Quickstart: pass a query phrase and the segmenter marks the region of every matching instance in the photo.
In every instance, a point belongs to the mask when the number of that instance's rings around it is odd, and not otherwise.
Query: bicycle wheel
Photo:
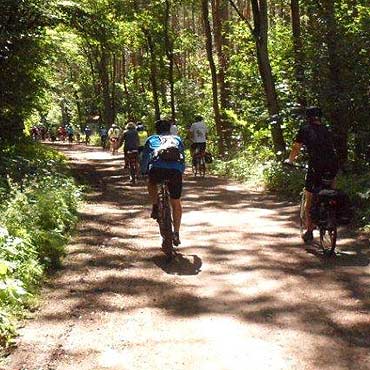
[[[165,184],[162,183],[158,201],[159,215],[158,224],[159,222],[160,233],[162,237],[162,249],[168,258],[172,258],[173,254],[173,243],[172,239],[173,235],[172,230],[172,222],[171,209],[169,203],[169,199],[167,190]]]
[[[196,177],[198,173],[198,162],[199,162],[197,158],[196,157],[192,159],[192,171],[194,176]]]
[[[136,182],[136,170],[135,166],[131,163],[130,164],[130,180],[132,184],[135,184]]]
[[[199,162],[199,172],[200,176],[204,178],[205,176],[206,168],[204,156],[200,158],[198,162]]]
[[[320,245],[325,255],[333,255],[335,250],[336,244],[337,234],[337,230],[336,228],[329,230],[321,227],[320,232]]]
[[[299,215],[300,219],[300,235],[302,239],[305,232],[306,226],[306,209],[305,211],[306,195],[304,190],[303,190],[301,198]]]

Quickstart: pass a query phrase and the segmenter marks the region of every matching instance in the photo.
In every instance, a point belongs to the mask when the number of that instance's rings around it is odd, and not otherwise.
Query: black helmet
[[[200,115],[196,115],[195,117],[195,121],[198,122],[203,121],[203,117]]]
[[[170,130],[171,124],[171,122],[167,120],[160,120],[162,119],[155,121],[156,132],[159,134],[160,134],[171,131]]]
[[[313,117],[317,117],[321,118],[322,116],[322,112],[320,108],[315,106],[311,106],[306,109],[306,117],[309,118]]]

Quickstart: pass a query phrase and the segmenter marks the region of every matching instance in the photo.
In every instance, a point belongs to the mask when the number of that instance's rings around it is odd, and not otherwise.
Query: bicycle
[[[194,153],[192,161],[192,171],[195,177],[199,175],[204,178],[205,177],[206,167],[205,155],[205,151],[201,151],[197,148]]]
[[[162,237],[162,250],[167,258],[167,262],[169,262],[176,256],[176,252],[173,245],[173,230],[171,208],[169,199],[168,180],[164,180],[159,183],[158,190],[158,216],[157,220],[159,227],[160,233]]]
[[[138,178],[138,150],[130,150],[132,151],[127,151],[126,156],[127,154],[127,161],[129,170],[130,178],[130,182],[133,184],[135,184]]]
[[[314,189],[312,196],[312,203],[310,212],[312,220],[319,232],[319,244],[324,254],[324,255],[331,256],[335,253],[337,238],[337,191],[331,188],[334,177],[329,172],[324,174],[318,187]],[[300,226],[300,233],[302,240],[306,227],[306,192],[304,187],[301,192],[300,211],[299,209]],[[295,164],[284,163],[290,166],[302,169],[307,169],[307,167]]]

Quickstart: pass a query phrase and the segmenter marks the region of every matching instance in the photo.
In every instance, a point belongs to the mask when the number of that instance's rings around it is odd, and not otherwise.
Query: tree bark
[[[157,72],[156,63],[156,59],[153,41],[149,31],[145,30],[143,30],[147,40],[149,55],[150,53],[150,81],[152,90],[153,98],[153,102],[155,110],[155,119],[158,120],[160,119],[160,110],[158,94],[157,77],[156,79]]]
[[[224,155],[225,151],[224,134],[221,119],[219,105],[218,96],[217,75],[216,68],[213,57],[212,44],[212,37],[211,28],[209,23],[209,19],[208,0],[202,0],[201,2],[204,27],[205,34],[206,40],[206,48],[208,61],[210,66],[212,81],[212,86],[213,106],[215,121],[216,129],[218,137],[219,137],[218,148],[221,155]]]
[[[267,0],[251,0],[251,4],[253,16],[253,27],[246,16],[241,12],[233,0],[229,0],[229,2],[239,15],[246,23],[255,39],[257,59],[260,76],[262,81],[266,99],[267,108],[270,116],[272,141],[273,141],[274,152],[279,159],[285,155],[285,143],[279,119],[279,109],[277,95],[268,52],[268,23]]]
[[[108,68],[109,60],[109,56],[104,46],[105,45],[101,45],[100,50],[100,59],[98,68],[99,70],[100,79],[102,87],[102,91],[104,111],[103,110],[104,121],[106,125],[111,126],[114,122],[112,107],[112,102],[110,94],[110,85]]]
[[[171,117],[172,121],[175,122],[176,117],[175,108],[174,81],[174,63],[173,48],[173,44],[170,38],[169,31],[170,8],[170,4],[169,0],[166,0],[165,5],[165,20],[164,24],[165,28],[165,45],[166,53],[168,60],[169,64],[168,71],[168,78],[170,89],[170,95]]]
[[[252,7],[256,47],[258,66],[265,93],[267,106],[271,119],[271,131],[274,149],[275,154],[279,157],[285,155],[285,143],[280,123],[278,118],[279,112],[279,108],[274,79],[272,73],[268,50],[268,23],[267,0],[251,0]]]
[[[331,101],[330,108],[330,118],[335,128],[334,132],[335,144],[339,162],[341,168],[347,160],[348,154],[349,109],[349,102],[345,91],[343,79],[343,73],[337,40],[339,38],[335,13],[334,0],[323,0],[322,5],[323,15],[326,22],[327,28],[326,34],[328,51],[329,67],[329,75],[332,93],[329,97]]]
[[[299,4],[299,0],[291,0],[291,14],[292,30],[294,51],[294,55],[295,77],[297,85],[297,101],[300,106],[305,107],[306,105],[305,80],[304,57],[301,34],[300,9]]]

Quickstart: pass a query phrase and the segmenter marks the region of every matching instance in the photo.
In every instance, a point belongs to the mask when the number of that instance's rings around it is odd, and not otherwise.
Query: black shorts
[[[198,148],[199,153],[200,152],[204,152],[206,149],[206,142],[202,143],[193,143],[191,144],[191,148],[193,152],[196,152]]]
[[[333,167],[332,169],[325,171],[316,171],[310,167],[309,167],[306,175],[305,182],[305,189],[309,192],[313,193],[317,191],[321,185],[321,180],[323,179],[324,175],[326,175],[330,173],[329,177],[334,179],[338,171],[338,169]]]
[[[157,184],[164,180],[168,180],[168,188],[170,195],[171,199],[180,199],[182,191],[182,174],[180,171],[173,169],[157,168],[153,168],[148,172],[149,182],[153,184]]]

